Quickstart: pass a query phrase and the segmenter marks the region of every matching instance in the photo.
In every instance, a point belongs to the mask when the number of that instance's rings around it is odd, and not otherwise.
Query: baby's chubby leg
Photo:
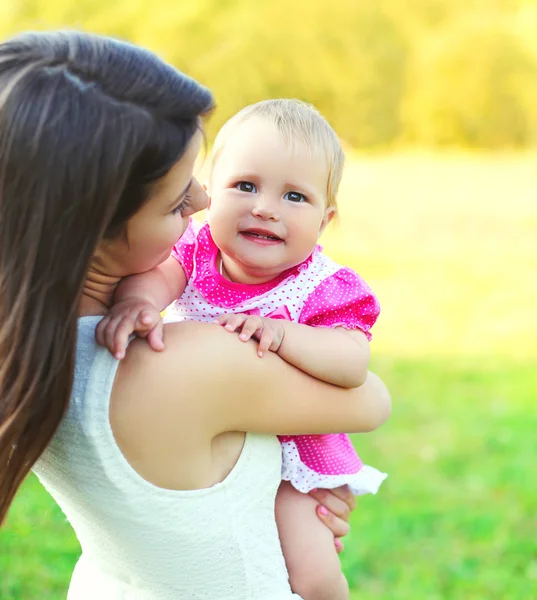
[[[276,501],[276,518],[279,534],[293,592],[299,595],[305,600],[349,600],[348,582],[342,572],[332,533],[318,518],[315,510],[318,503],[309,495],[300,493],[288,482],[281,482]]]

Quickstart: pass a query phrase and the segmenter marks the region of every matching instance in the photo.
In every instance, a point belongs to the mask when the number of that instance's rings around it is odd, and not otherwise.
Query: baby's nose
[[[254,215],[260,218],[270,220],[279,220],[279,202],[278,202],[268,194],[259,194],[254,205],[252,212]]]

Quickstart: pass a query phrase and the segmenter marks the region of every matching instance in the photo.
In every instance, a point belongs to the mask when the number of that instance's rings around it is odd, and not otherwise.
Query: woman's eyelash
[[[175,214],[179,213],[183,214],[186,209],[191,206],[192,199],[191,195],[187,192],[183,198],[183,199],[179,205],[172,210],[172,213]]]

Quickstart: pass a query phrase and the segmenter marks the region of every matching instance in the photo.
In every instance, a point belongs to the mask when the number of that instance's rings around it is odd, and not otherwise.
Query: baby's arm
[[[259,340],[258,354],[261,358],[266,351],[274,351],[285,361],[317,379],[345,388],[353,388],[361,386],[367,378],[370,354],[368,338],[361,330],[348,330],[342,327],[331,328],[325,327],[313,327],[303,324],[297,324],[286,320],[240,314],[227,314],[218,318],[217,322],[231,332],[238,331],[240,340],[245,342],[252,338]]]
[[[292,487],[290,483],[283,481],[280,486],[276,500],[275,512],[279,535],[291,585],[292,591],[305,600],[348,600],[349,594],[347,581],[342,571],[332,534],[315,515],[314,509],[316,502],[310,495],[301,493]]]
[[[241,340],[245,341],[252,337],[259,341],[259,356],[268,350],[278,353],[286,362],[323,381],[345,388],[361,387],[367,377],[370,355],[369,342],[370,336],[369,331],[376,320],[380,309],[377,299],[364,281],[350,269],[343,268],[322,282],[305,300],[298,323],[280,319],[272,319],[251,315],[225,315],[217,320],[229,331],[239,331]]]
[[[182,267],[174,257],[170,255],[168,259],[150,271],[124,278],[119,284],[114,297],[115,305],[123,302],[136,300],[150,305],[161,311],[163,310],[182,294],[187,284],[186,275]]]
[[[146,337],[152,348],[157,351],[164,350],[162,320],[160,312],[182,294],[186,286],[187,278],[183,268],[174,257],[170,256],[165,262],[153,269],[144,273],[127,277],[120,281],[114,297],[115,302],[103,319],[98,324],[96,330],[96,339],[99,344],[106,346],[113,355],[119,359],[124,358],[129,336],[134,333],[141,337]]]
[[[345,388],[360,387],[366,380],[370,356],[369,340],[372,338],[369,332],[381,310],[377,299],[365,281],[351,269],[345,267],[325,279],[305,300],[299,319],[300,324],[284,322],[284,337],[278,353],[283,359],[307,373],[323,381]]]
[[[369,366],[370,356],[369,342],[364,332],[357,330],[349,330],[339,327],[333,329],[325,327],[312,327],[286,321],[282,323],[284,334],[278,353],[286,362],[323,381],[345,388],[352,388],[361,386],[366,380]]]

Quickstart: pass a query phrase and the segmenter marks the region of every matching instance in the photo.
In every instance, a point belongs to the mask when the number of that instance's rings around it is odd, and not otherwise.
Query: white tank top
[[[281,447],[276,437],[247,434],[242,452],[234,468],[224,481],[204,490],[174,491],[156,487],[139,476],[126,460],[115,442],[109,421],[109,402],[118,363],[109,353],[94,343],[94,329],[100,317],[80,318],[74,385],[69,408],[53,440],[33,469],[60,506],[74,529],[81,545],[82,554],[76,566],[69,589],[68,600],[287,600],[300,598],[291,592],[274,516],[275,495],[281,479]]]

